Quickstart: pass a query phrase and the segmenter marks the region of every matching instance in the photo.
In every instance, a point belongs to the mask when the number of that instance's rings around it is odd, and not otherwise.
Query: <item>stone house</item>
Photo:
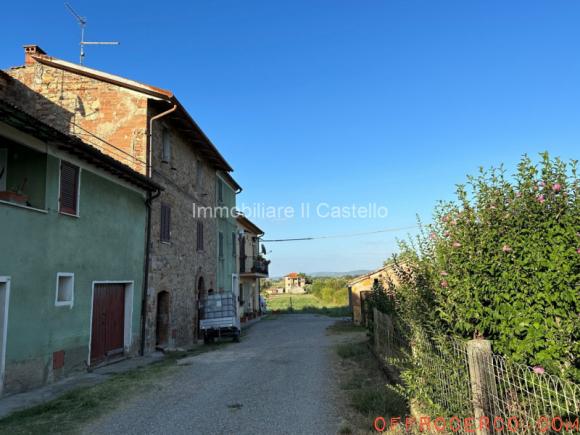
[[[2,94],[9,79],[0,73],[0,238],[3,247],[0,251],[0,393],[8,394],[24,391],[59,379],[67,374],[94,366],[120,356],[136,354],[140,350],[146,238],[147,199],[162,189],[151,180],[78,139],[56,130],[3,100]]]
[[[306,280],[304,276],[299,274],[295,272],[292,272],[284,277],[284,292],[292,294],[304,294],[306,291]]]
[[[370,293],[375,283],[382,284],[385,288],[388,280],[393,284],[397,285],[398,281],[396,276],[388,265],[374,271],[364,275],[362,275],[354,279],[348,284],[349,304],[352,314],[353,323],[357,325],[366,324],[366,314],[363,309],[364,304],[364,300]]]
[[[198,333],[198,300],[217,286],[217,235],[216,218],[194,215],[194,207],[216,207],[216,171],[227,173],[233,170],[172,92],[49,56],[36,45],[25,46],[25,64],[5,71],[13,78],[6,92],[13,102],[57,129],[77,136],[101,151],[153,180],[164,188],[163,192],[150,198],[150,216],[147,226],[147,250],[146,303],[143,312],[143,352],[153,351],[156,347],[164,348],[187,347],[196,342]]]
[[[269,262],[260,251],[260,239],[265,233],[246,217],[241,213],[237,216],[239,251],[239,277],[240,279],[238,300],[240,305],[239,311],[242,321],[253,318],[261,314],[260,297],[260,280],[269,276]]]

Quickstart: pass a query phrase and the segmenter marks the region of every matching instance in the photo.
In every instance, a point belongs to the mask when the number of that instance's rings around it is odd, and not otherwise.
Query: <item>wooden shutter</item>
[[[171,235],[171,208],[166,204],[161,204],[161,208],[160,231],[160,240],[166,242],[170,241]]]
[[[218,237],[218,252],[219,258],[223,258],[224,256],[224,234],[221,232],[219,232]]]
[[[202,222],[198,222],[197,225],[197,250],[203,250],[204,243],[203,238],[203,224]]]
[[[232,256],[236,257],[236,241],[237,243],[236,237],[236,233],[234,232],[232,232]]]
[[[78,210],[78,191],[79,171],[78,167],[62,160],[61,164],[60,179],[60,204],[59,211],[65,213],[77,215]]]

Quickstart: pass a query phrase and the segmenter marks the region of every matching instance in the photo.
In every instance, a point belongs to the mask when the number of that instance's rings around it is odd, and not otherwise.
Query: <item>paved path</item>
[[[331,360],[332,344],[325,330],[335,320],[312,315],[287,315],[259,322],[248,330],[241,343],[186,359],[187,364],[164,380],[157,389],[133,398],[112,413],[102,417],[84,431],[88,434],[311,434],[335,434],[339,421],[334,405]]]

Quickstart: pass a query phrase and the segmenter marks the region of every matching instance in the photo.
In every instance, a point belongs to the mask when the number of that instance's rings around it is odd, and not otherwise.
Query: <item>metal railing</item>
[[[459,429],[447,428],[453,433],[473,433],[465,427],[466,419],[472,419],[477,434],[489,434],[508,432],[521,434],[562,433],[567,434],[580,432],[580,385],[549,374],[539,367],[534,368],[514,362],[503,356],[492,353],[490,342],[483,340],[463,341],[448,337],[436,339],[402,324],[398,324],[388,315],[380,312],[374,308],[371,313],[374,352],[384,365],[394,369],[399,373],[410,395],[418,399],[417,414],[428,415],[432,419],[441,417],[448,422],[453,419],[459,424]]]
[[[251,256],[244,256],[240,258],[240,273],[252,273],[264,275],[269,275],[269,265],[270,261],[258,256],[255,257]]]

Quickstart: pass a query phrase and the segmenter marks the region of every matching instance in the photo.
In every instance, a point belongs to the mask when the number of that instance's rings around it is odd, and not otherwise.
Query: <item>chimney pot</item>
[[[34,60],[31,55],[46,55],[46,52],[43,50],[37,45],[32,44],[30,45],[24,45],[25,59],[25,64],[28,65],[33,64]]]

